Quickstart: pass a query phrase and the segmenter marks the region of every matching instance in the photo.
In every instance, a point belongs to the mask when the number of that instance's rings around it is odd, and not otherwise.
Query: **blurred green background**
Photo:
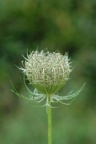
[[[20,98],[16,97],[11,91],[10,79],[14,84],[15,88],[20,92],[25,92],[21,81],[22,75],[21,71],[15,66],[22,67],[21,61],[25,59],[23,59],[22,55],[26,56],[27,50],[37,50],[46,49],[51,52],[58,51],[63,54],[68,51],[69,56],[73,62],[72,65],[74,69],[70,76],[71,78],[66,85],[60,92],[62,95],[66,95],[72,89],[76,91],[81,87],[84,82],[86,82],[86,85],[84,89],[70,106],[65,106],[61,104],[55,105],[59,107],[53,110],[53,144],[96,144],[96,0],[30,0],[0,0],[0,144],[47,144],[47,116],[45,107],[36,107],[34,103],[30,103]]]

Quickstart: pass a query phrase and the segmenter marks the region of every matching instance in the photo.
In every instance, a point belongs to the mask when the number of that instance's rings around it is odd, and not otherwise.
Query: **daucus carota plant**
[[[24,75],[32,86],[34,87],[34,92],[30,91],[26,84],[25,85],[26,88],[31,95],[31,96],[30,100],[29,98],[19,94],[16,90],[13,90],[17,95],[22,97],[28,100],[37,101],[35,102],[40,102],[44,100],[46,101],[45,104],[47,112],[48,118],[48,144],[52,144],[52,119],[51,121],[52,114],[51,110],[52,106],[52,103],[59,102],[64,104],[68,104],[81,92],[84,86],[84,84],[81,88],[81,89],[74,93],[70,92],[68,95],[64,96],[57,95],[57,92],[65,85],[69,78],[70,72],[72,71],[71,67],[69,58],[68,60],[68,56],[66,53],[64,56],[59,53],[53,52],[53,53],[41,51],[41,52],[36,51],[32,51],[29,55],[28,54],[26,59],[25,57],[25,62],[23,63],[23,67],[19,69],[21,69]],[[63,102],[65,100],[66,102]],[[69,102],[67,103],[67,100]],[[25,84],[25,79],[24,82]]]

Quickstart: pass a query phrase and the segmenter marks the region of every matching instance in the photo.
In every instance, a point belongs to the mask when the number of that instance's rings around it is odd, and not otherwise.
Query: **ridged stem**
[[[48,144],[52,144],[52,115],[51,106],[50,106],[47,107],[48,121]],[[50,97],[48,97],[48,104],[50,105],[51,101],[50,103]]]

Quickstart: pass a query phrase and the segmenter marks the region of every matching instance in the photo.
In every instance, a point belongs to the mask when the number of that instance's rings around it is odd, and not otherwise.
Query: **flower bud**
[[[36,51],[32,51],[31,54],[28,55],[26,60],[25,61],[25,67],[24,71],[26,76],[30,83],[42,93],[46,95],[52,95],[54,94],[61,89],[69,78],[69,75],[71,71],[70,67],[69,58],[68,60],[68,56],[66,53],[64,56],[59,53],[53,52],[53,53],[41,51],[41,52]]]

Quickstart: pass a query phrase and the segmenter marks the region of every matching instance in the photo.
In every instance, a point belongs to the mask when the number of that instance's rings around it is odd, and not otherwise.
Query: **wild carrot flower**
[[[61,96],[56,94],[66,83],[69,79],[69,76],[72,70],[70,65],[71,63],[69,59],[67,54],[64,55],[64,56],[59,53],[54,52],[52,53],[48,52],[44,52],[43,50],[40,52],[36,51],[32,51],[28,56],[27,54],[27,58],[25,58],[24,66],[23,68],[19,68],[23,71],[24,74],[27,78],[30,84],[34,87],[34,91],[32,93],[29,89],[25,83],[25,85],[27,89],[31,95],[31,98],[29,99],[27,97],[23,96],[22,97],[26,99],[31,100],[37,101],[40,102],[46,99],[46,103],[45,106],[50,106],[51,102],[54,103],[54,102],[58,102],[64,103],[62,102],[64,100],[68,101],[73,99],[74,98],[80,93],[84,86],[84,84],[81,88],[81,89],[74,93],[71,92],[67,94],[69,95],[63,96]],[[14,90],[17,95],[19,96],[21,95],[17,94],[19,93]],[[50,104],[48,103],[48,99],[50,99]],[[65,103],[63,104],[68,104],[70,103]]]

